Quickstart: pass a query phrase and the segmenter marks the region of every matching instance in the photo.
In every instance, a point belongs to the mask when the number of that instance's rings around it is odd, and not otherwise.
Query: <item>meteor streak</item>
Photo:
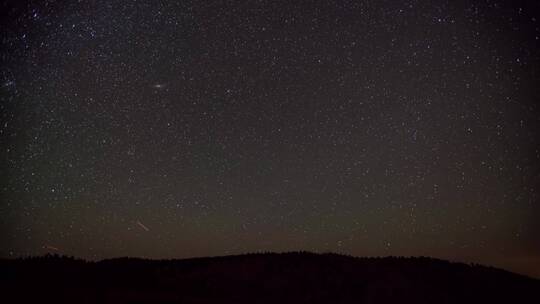
[[[44,245],[43,248],[46,249],[50,250],[59,251],[59,248],[52,246],[48,245]]]
[[[146,231],[150,231],[151,230],[139,221],[135,222],[143,229]]]

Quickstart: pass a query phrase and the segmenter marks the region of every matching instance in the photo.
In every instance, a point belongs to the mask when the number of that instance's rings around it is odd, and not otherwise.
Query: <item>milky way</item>
[[[4,1],[1,8],[0,165],[0,255],[6,257],[58,253],[93,259],[126,256],[165,258],[236,254],[245,252],[306,250],[320,252],[332,251],[359,256],[421,255],[497,266],[540,277],[540,204],[539,17],[537,0],[514,5],[509,1],[318,1],[309,4],[292,1],[118,1]]]

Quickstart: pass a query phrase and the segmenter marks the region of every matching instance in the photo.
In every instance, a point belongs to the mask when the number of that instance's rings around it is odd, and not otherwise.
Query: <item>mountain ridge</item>
[[[332,253],[288,252],[284,253],[256,253],[216,257],[158,260],[124,257],[101,260],[95,262],[55,255],[0,261],[2,293],[10,299],[25,302],[46,299],[62,303],[77,301],[83,303],[273,303],[429,303],[435,301],[444,303],[507,302],[520,303],[539,298],[540,280],[492,267],[454,262],[428,257],[356,257]],[[28,289],[35,292],[23,292]]]

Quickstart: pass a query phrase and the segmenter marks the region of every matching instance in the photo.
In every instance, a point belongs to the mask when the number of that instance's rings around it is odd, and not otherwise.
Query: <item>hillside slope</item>
[[[19,303],[232,303],[526,303],[540,303],[540,281],[493,268],[455,263],[429,258],[357,258],[333,254],[291,253],[276,254],[268,253],[235,256],[173,260],[150,260],[123,258],[92,262],[52,256],[19,260],[0,260],[0,279],[2,298]]]

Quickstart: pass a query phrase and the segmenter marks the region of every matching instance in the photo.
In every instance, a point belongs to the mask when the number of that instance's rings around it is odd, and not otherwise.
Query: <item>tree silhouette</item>
[[[540,281],[501,270],[474,264],[468,265],[424,257],[413,258],[397,257],[375,258],[358,258],[330,253],[316,254],[306,252],[278,253],[251,253],[246,255],[178,260],[151,260],[132,258],[121,258],[92,262],[54,254],[13,260],[0,259],[0,280],[3,303],[46,303],[50,302],[59,303],[488,303],[536,303],[539,299]]]

